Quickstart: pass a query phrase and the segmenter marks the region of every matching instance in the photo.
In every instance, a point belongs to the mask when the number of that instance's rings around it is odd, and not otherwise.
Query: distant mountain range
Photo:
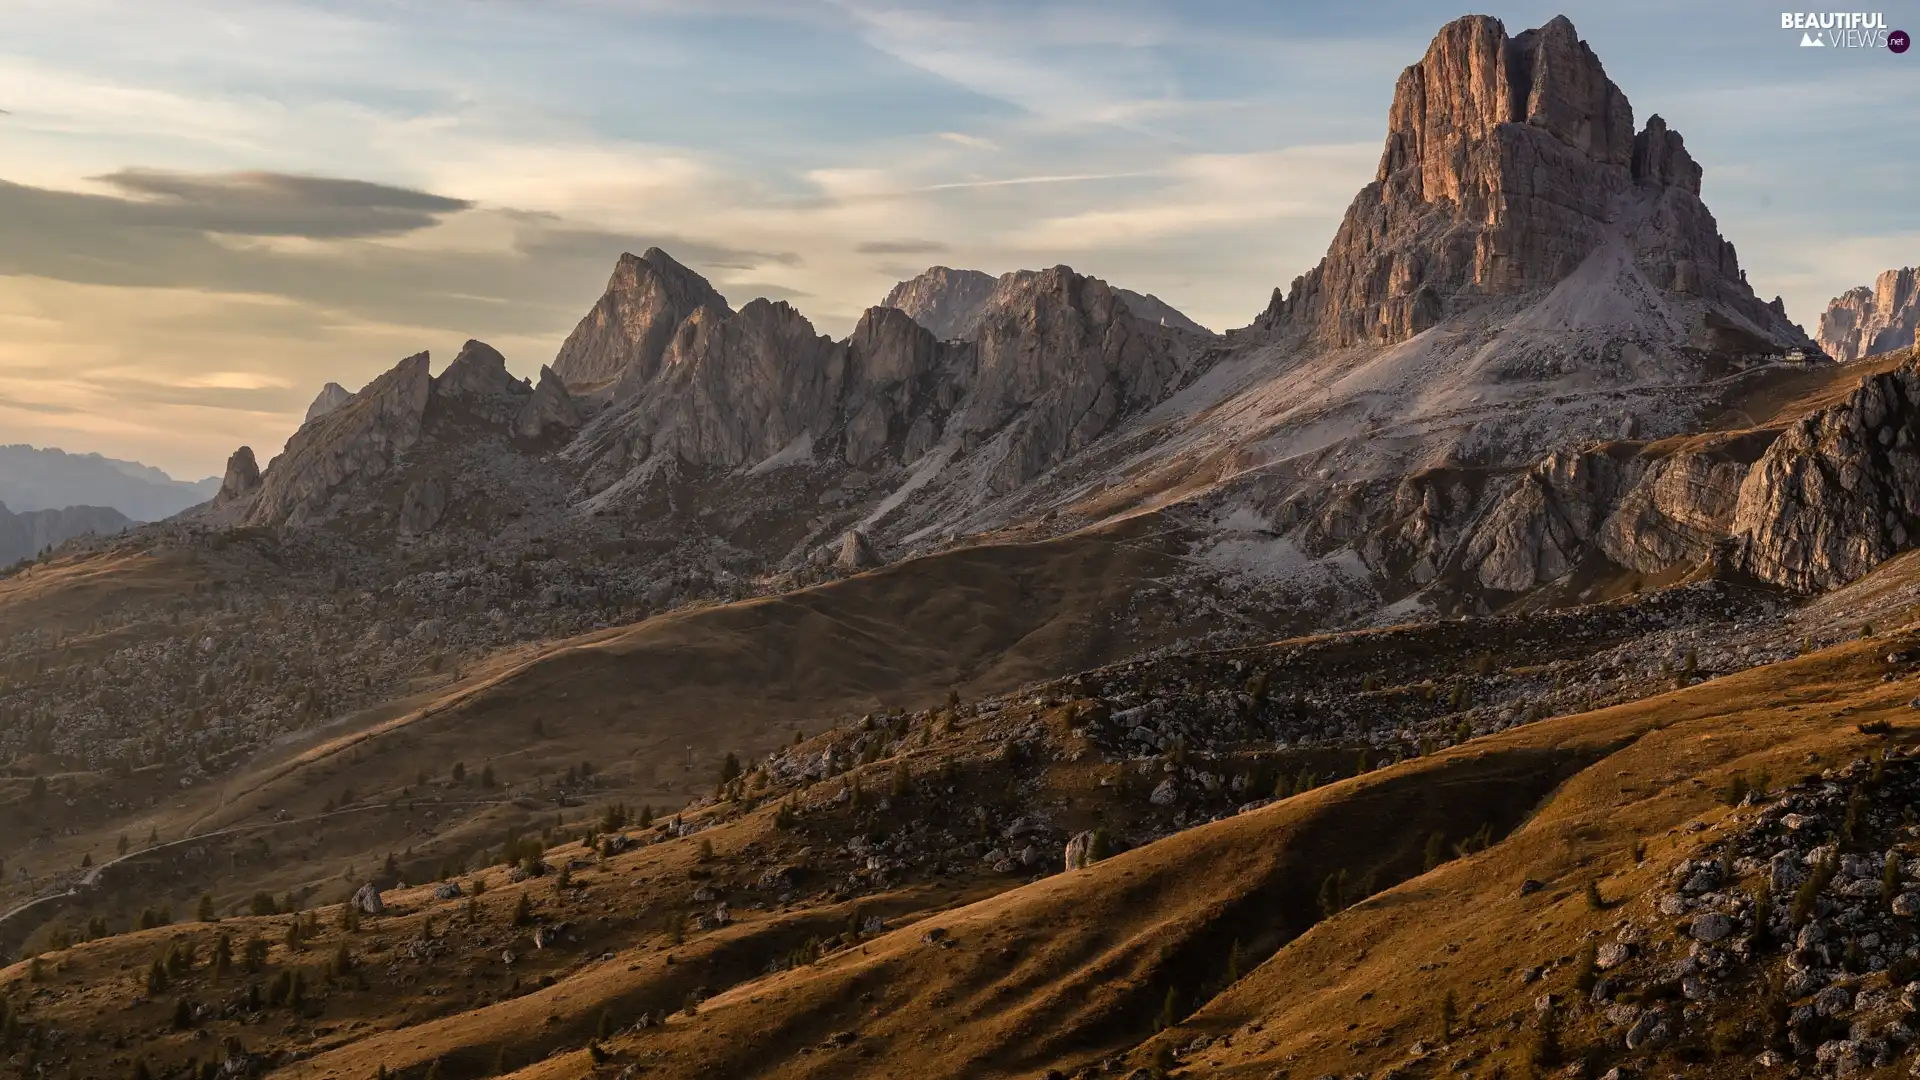
[[[211,498],[219,491],[218,477],[191,482],[176,480],[158,468],[135,462],[112,459],[96,454],[73,454],[57,449],[15,444],[0,446],[0,502],[17,513],[75,507],[110,508],[134,522],[164,519]]]
[[[29,558],[77,536],[116,533],[136,523],[116,510],[107,507],[81,506],[14,513],[4,503],[0,503],[0,566],[10,565],[24,558]]]

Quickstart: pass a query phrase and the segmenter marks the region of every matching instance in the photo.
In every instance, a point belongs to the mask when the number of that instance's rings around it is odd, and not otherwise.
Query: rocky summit
[[[700,272],[656,248],[624,256],[555,355],[512,355],[473,339],[450,357],[408,356],[354,392],[329,382],[270,461],[240,446],[201,506],[144,526],[96,507],[0,514],[0,919],[0,1077],[789,1078],[1055,1080],[1854,1077],[1920,1074],[1920,367],[1910,270],[1836,299],[1815,342],[1754,291],[1700,195],[1711,170],[1657,114],[1642,121],[1567,18],[1512,35],[1493,17],[1449,22],[1395,86],[1378,171],[1353,199],[1321,259],[1244,326],[1216,335],[1158,299],[1061,265],[999,274],[937,266],[900,284],[837,339],[785,301],[728,302]]]
[[[1857,287],[1833,299],[1820,319],[1818,336],[1821,347],[1836,359],[1851,360],[1920,345],[1920,284],[1915,280],[1920,271],[1910,267],[1883,271],[1876,279],[1872,288]]]

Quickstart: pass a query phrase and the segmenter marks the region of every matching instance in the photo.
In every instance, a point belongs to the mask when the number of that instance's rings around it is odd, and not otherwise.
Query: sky
[[[216,473],[237,445],[275,454],[326,381],[354,388],[422,348],[442,364],[471,336],[496,345],[517,374],[534,375],[600,293],[619,253],[657,245],[710,278],[735,307],[759,295],[790,302],[836,338],[897,281],[935,264],[1001,271],[1061,264],[1164,299],[1215,330],[1249,324],[1272,293],[1318,262],[1354,192],[1374,176],[1395,79],[1460,7],[1407,0],[1337,5],[1271,0],[982,0],[898,5],[869,0],[0,0],[0,439],[142,460],[188,479]],[[1586,1],[1480,7],[1516,33],[1565,12],[1633,103],[1637,125],[1657,111],[1706,170],[1703,194],[1758,290],[1811,329],[1829,297],[1920,258],[1920,51],[1802,49],[1775,4]],[[1920,0],[1884,17],[1920,33]]]

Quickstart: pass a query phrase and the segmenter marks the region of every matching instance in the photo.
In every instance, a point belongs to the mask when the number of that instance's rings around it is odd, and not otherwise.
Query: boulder
[[[1076,834],[1070,839],[1065,850],[1065,870],[1069,872],[1082,869],[1091,864],[1094,841],[1094,835],[1090,830]]]
[[[856,572],[880,565],[881,561],[865,533],[858,530],[851,530],[843,536],[835,563],[836,567],[844,572]]]
[[[358,910],[366,915],[382,915],[386,910],[379,887],[369,881],[356,891],[349,902]]]

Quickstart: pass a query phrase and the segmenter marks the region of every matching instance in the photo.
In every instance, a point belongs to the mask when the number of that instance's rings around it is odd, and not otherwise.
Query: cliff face
[[[351,400],[352,394],[339,384],[334,382],[328,382],[307,409],[303,423],[309,423],[339,408]]]
[[[1626,246],[1642,274],[1658,288],[1704,301],[1720,319],[1709,328],[1732,336],[1719,344],[1745,351],[1781,349],[1802,339],[1778,306],[1761,303],[1746,284],[1734,252],[1699,199],[1701,175],[1679,136],[1656,115],[1636,134],[1630,104],[1564,16],[1510,39],[1498,19],[1469,15],[1443,28],[1421,61],[1405,70],[1396,88],[1377,178],[1354,199],[1325,259],[1269,307],[1263,326],[1298,325],[1327,346],[1400,342],[1483,300],[1550,289],[1609,243]]]
[[[1198,355],[1195,338],[1137,317],[1107,283],[1058,268],[1000,278],[973,320],[968,340],[945,340],[895,307],[870,308],[844,343],[820,336],[800,313],[784,303],[755,300],[736,314],[701,308],[680,324],[655,367],[629,366],[613,395],[619,407],[594,421],[582,450],[605,482],[647,460],[668,460],[703,468],[748,468],[800,447],[808,460],[836,457],[849,465],[912,463],[945,439],[962,455],[979,450],[990,489],[1009,491],[1112,429],[1122,416],[1163,399],[1185,377]]]
[[[1872,288],[1857,287],[1832,300],[1820,320],[1818,338],[1820,346],[1836,360],[1849,360],[1920,345],[1920,270],[1910,267],[1885,271],[1879,275]]]
[[[903,311],[939,339],[952,340],[970,337],[995,289],[996,278],[976,270],[958,270],[936,265],[916,277],[898,283],[882,302],[882,306]]]
[[[1897,370],[1867,377],[1845,401],[1801,418],[1784,432],[1742,482],[1733,527],[1745,568],[1763,580],[1805,591],[1835,587],[1861,576],[1879,562],[1910,548],[1920,532],[1920,368],[1912,360]]]
[[[23,558],[29,558],[78,536],[112,534],[132,526],[134,522],[116,510],[107,507],[79,506],[14,513],[0,502],[0,566],[9,565]]]
[[[621,255],[604,294],[565,341],[551,366],[557,376],[573,393],[598,388],[621,378],[641,386],[658,371],[663,355],[683,323],[698,312],[731,315],[725,300],[704,278],[680,264],[658,248],[650,248],[640,256]]]

